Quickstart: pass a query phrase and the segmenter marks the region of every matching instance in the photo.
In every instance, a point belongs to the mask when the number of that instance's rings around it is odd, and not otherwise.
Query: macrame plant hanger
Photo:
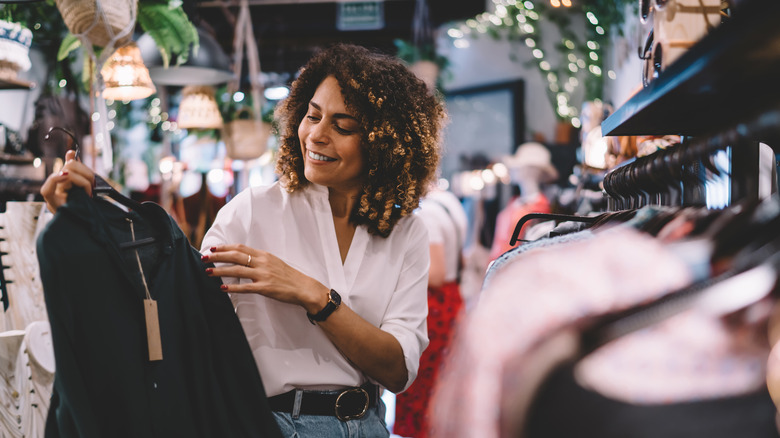
[[[257,45],[254,35],[248,0],[241,0],[240,9],[234,39],[234,52],[236,56],[236,60],[234,66],[234,80],[230,82],[228,90],[231,95],[239,90],[240,86],[244,52],[244,44],[246,44],[247,60],[248,65],[254,118],[261,121],[261,112],[263,104],[263,87],[260,77],[260,63]]]
[[[236,26],[236,30],[234,38],[234,79],[228,85],[228,92],[231,97],[241,88],[244,50],[246,50],[252,105],[250,119],[238,119],[238,114],[233,114],[233,120],[225,121],[223,134],[228,158],[242,160],[251,160],[259,158],[266,150],[271,131],[271,124],[262,122],[262,111],[265,101],[261,76],[259,54],[256,40],[254,35],[252,21],[247,0],[242,0]],[[246,170],[238,170],[232,191],[236,193],[248,186],[248,175]]]

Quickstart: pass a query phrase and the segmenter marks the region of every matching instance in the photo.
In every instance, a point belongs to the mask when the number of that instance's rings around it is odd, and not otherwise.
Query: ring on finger
[[[250,255],[248,255],[248,258],[246,263],[245,264],[246,267],[249,267],[252,259],[252,256]]]

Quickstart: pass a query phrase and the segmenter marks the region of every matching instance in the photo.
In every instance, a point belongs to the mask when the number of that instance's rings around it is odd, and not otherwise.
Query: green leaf
[[[155,42],[162,56],[164,66],[168,67],[171,61],[175,59],[176,66],[186,62],[190,51],[190,46],[195,53],[200,45],[196,29],[180,6],[170,8],[167,3],[154,3],[139,3],[138,22],[142,29],[150,35]]]
[[[72,51],[76,50],[77,48],[81,47],[81,42],[74,34],[68,33],[62,41],[59,47],[57,55],[57,61],[62,61],[66,59]]]

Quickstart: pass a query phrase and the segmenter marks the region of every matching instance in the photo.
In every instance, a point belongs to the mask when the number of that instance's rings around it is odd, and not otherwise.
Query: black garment
[[[633,405],[608,398],[580,386],[574,378],[572,365],[560,367],[550,374],[540,389],[529,412],[525,437],[531,438],[568,438],[572,437],[597,438],[775,438],[779,436],[775,424],[776,409],[766,389],[754,394],[719,399],[660,405]]]
[[[46,437],[277,437],[281,435],[269,407],[263,385],[248,343],[228,296],[220,290],[220,280],[205,275],[205,264],[169,215],[158,204],[144,203],[138,211],[126,213],[105,200],[89,198],[83,190],[75,189],[38,238],[37,247],[45,298],[52,331],[56,364],[54,389],[46,427]],[[143,302],[146,295],[133,249],[121,249],[120,244],[131,240],[128,218],[132,219],[137,241],[155,235],[155,243],[138,248],[151,296],[157,301],[162,345],[163,360],[150,362],[148,358]]]

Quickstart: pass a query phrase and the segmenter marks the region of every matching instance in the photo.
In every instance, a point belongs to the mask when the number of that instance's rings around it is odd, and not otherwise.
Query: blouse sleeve
[[[234,198],[219,210],[212,225],[206,233],[202,241],[200,252],[203,254],[209,254],[211,247],[232,244],[246,244],[246,237],[252,217],[251,188],[241,192]],[[237,278],[223,277],[224,284],[232,284],[237,283]]]
[[[393,335],[401,345],[408,374],[408,378],[404,390],[408,388],[416,378],[419,367],[420,358],[429,342],[427,334],[427,294],[428,272],[430,263],[427,230],[420,219],[411,215],[407,225],[411,228],[406,235],[405,249],[401,273],[381,325],[381,329]]]

